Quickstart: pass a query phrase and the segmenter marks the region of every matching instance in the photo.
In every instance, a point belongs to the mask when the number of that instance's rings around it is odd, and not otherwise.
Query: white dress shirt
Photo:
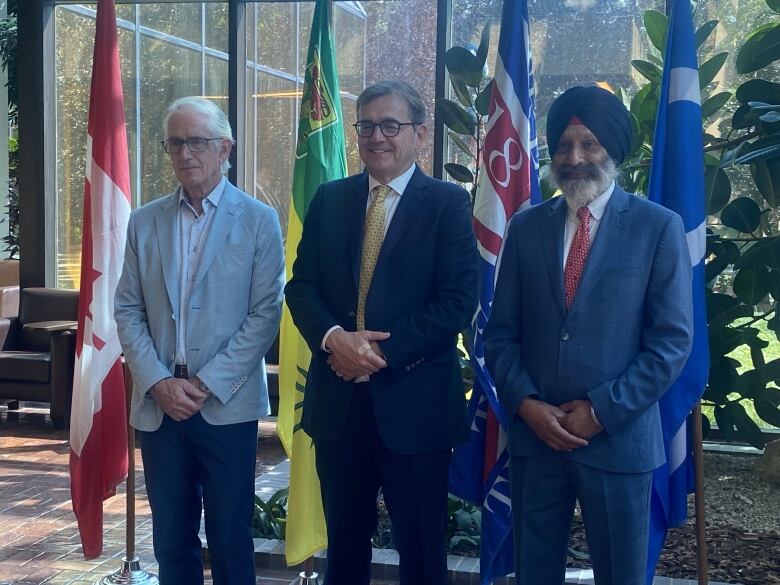
[[[386,235],[393,217],[401,198],[409,183],[416,169],[416,164],[414,163],[403,173],[386,184],[391,188],[385,199],[386,217],[384,233]],[[366,210],[368,210],[375,197],[373,190],[374,188],[383,184],[369,174],[368,191]],[[327,352],[329,352],[325,345],[328,337],[335,329],[343,329],[342,325],[333,325],[324,335],[321,344],[321,349]],[[357,380],[362,381],[367,380],[367,377]]]
[[[613,180],[609,187],[601,194],[587,205],[592,217],[590,224],[590,243],[592,244],[594,240],[601,220],[615,187],[615,183]],[[572,208],[567,199],[567,218],[565,226],[563,258],[563,267],[565,271],[566,262],[575,234],[579,225],[579,220],[577,217],[577,209]]]
[[[177,263],[179,271],[179,317],[176,323],[177,334],[176,353],[176,365],[186,365],[186,327],[188,312],[189,300],[203,250],[220,200],[225,188],[226,180],[224,175],[218,184],[204,199],[202,204],[203,212],[199,215],[187,198],[183,189],[179,186],[177,234]]]

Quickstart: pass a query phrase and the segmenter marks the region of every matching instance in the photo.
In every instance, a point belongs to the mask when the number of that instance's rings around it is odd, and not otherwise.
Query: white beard
[[[568,179],[560,178],[560,167],[553,164],[551,171],[551,176],[554,186],[561,190],[570,207],[576,209],[589,204],[603,193],[616,178],[619,174],[615,162],[608,156],[603,163],[597,166],[598,176],[594,178]]]

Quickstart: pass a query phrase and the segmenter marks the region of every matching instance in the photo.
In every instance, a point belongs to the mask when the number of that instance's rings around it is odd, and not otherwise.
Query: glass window
[[[137,7],[140,15],[140,24],[156,31],[201,45],[202,36],[201,17],[202,7],[201,3],[170,3],[164,2],[156,4],[142,4]]]
[[[228,56],[213,51],[227,49],[226,5],[207,5],[203,12],[200,5],[167,3],[158,5],[117,6],[118,26],[130,165],[131,186],[134,205],[142,204],[171,191],[176,183],[169,161],[159,142],[163,138],[162,119],[169,102],[186,95],[206,95],[227,111]],[[69,5],[55,7],[56,163],[56,213],[57,239],[56,286],[79,287],[83,189],[86,149],[86,130],[91,72],[95,9],[94,5]],[[199,45],[202,27],[207,29],[206,38],[212,49]],[[212,28],[204,27],[203,20],[207,15]],[[136,10],[142,24],[135,24]],[[140,59],[136,53],[136,46],[140,47]]]
[[[228,51],[228,7],[226,3],[215,4],[215,3],[205,4],[205,44],[209,47],[227,53]]]
[[[287,225],[297,133],[298,105],[297,93],[299,85],[295,82],[259,71],[257,75],[257,90],[255,96],[255,137],[254,141],[255,173],[253,183],[254,195],[278,210],[284,233]]]
[[[433,124],[435,93],[436,18],[437,14],[436,3],[429,0],[410,0],[402,2],[367,2],[361,5],[366,10],[365,79],[367,85],[386,79],[397,79],[407,81],[419,91],[427,109],[428,137],[418,155],[418,160],[425,171],[432,174],[432,150],[434,130]],[[346,116],[349,123],[355,122]]]
[[[80,283],[80,263],[83,211],[84,177],[86,162],[87,121],[92,61],[92,43],[94,39],[94,9],[76,7],[69,9],[58,8],[55,12],[55,29],[58,41],[55,49],[56,91],[56,188],[57,270],[57,285],[68,288],[78,288]],[[133,155],[137,139],[135,132],[135,96],[133,78],[134,51],[133,36],[125,30],[120,29],[118,34],[125,101],[125,113],[131,161],[130,168],[131,182],[136,179]]]
[[[337,59],[338,63],[340,88],[342,92],[347,92],[357,96],[364,86],[364,62],[365,20],[359,15],[345,9],[335,9],[334,14],[334,22],[333,27]]]
[[[295,5],[291,3],[262,3],[255,5],[256,15],[255,23],[257,48],[256,61],[266,67],[293,75],[296,73],[296,49],[297,37],[295,27]]]
[[[140,205],[169,192],[175,187],[176,183],[168,158],[160,145],[160,141],[164,138],[162,122],[167,105],[179,97],[201,94],[201,53],[193,50],[151,37],[143,37],[141,47],[141,74],[139,79],[141,100],[141,109],[147,123],[141,127],[141,179]]]

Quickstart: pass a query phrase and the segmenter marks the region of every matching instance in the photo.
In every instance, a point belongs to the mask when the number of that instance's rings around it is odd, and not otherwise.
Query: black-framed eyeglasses
[[[170,154],[180,153],[185,143],[191,152],[203,152],[207,150],[209,142],[221,140],[224,138],[191,137],[186,139],[172,138],[160,141],[165,151]]]
[[[396,137],[404,126],[416,126],[421,124],[417,122],[409,122],[403,123],[396,120],[384,120],[379,123],[365,120],[361,120],[353,124],[358,136],[366,138],[372,136],[377,125],[382,133],[385,137]]]

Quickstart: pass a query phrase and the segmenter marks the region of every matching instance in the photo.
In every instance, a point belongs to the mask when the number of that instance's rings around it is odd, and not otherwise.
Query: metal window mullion
[[[136,133],[135,156],[136,178],[136,186],[135,195],[133,203],[136,208],[141,205],[142,174],[141,153],[141,116],[142,112],[141,103],[141,57],[142,45],[141,47],[140,7],[136,7],[135,13],[133,34],[135,55],[135,77],[134,81],[135,103],[135,127]]]

